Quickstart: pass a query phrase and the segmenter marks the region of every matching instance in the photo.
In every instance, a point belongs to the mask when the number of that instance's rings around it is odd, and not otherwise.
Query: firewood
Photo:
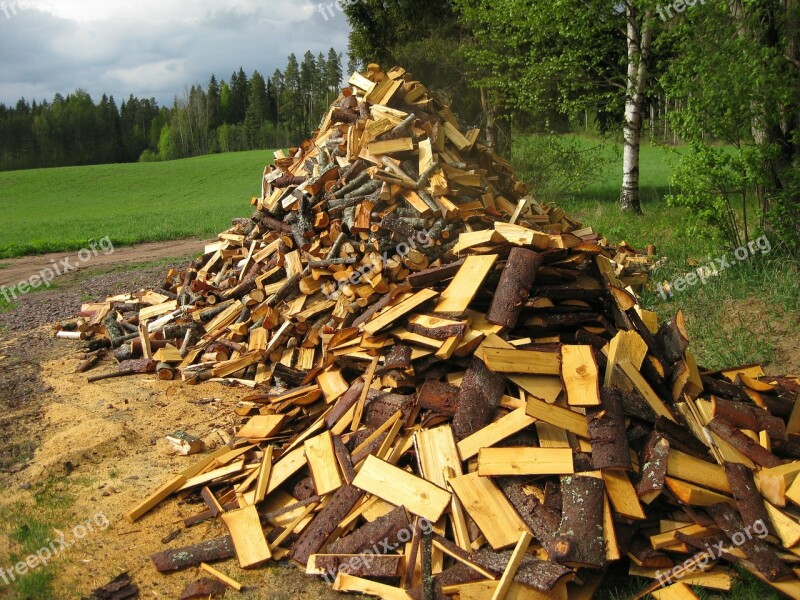
[[[774,535],[745,550],[730,546],[720,559],[767,579],[785,572],[770,556],[787,557],[800,541],[796,506],[800,506],[800,384],[791,377],[766,377],[756,364],[702,372],[690,348],[682,312],[661,327],[637,296],[654,260],[625,244],[617,248],[555,206],[539,204],[516,179],[511,165],[482,144],[479,130],[462,131],[454,112],[403,69],[370,65],[366,73],[353,75],[312,138],[276,158],[265,172],[252,217],[236,219],[185,268],[170,270],[155,289],[119,295],[79,307],[81,321],[56,326],[56,336],[91,339],[81,360],[114,376],[148,372],[196,386],[211,380],[256,388],[236,409],[223,446],[162,483],[126,515],[134,522],[179,493],[183,507],[203,503],[183,519],[186,527],[217,518],[228,525],[233,538],[160,557],[164,568],[180,568],[236,554],[242,565],[253,566],[287,557],[327,579],[364,552],[391,552],[338,575],[335,588],[395,598],[505,597],[590,598],[604,580],[603,566],[630,557],[633,572],[651,576],[722,533],[705,509],[721,503],[740,510],[742,527],[767,519]],[[731,574],[720,566],[693,579],[680,567],[666,578],[729,588]],[[800,580],[789,572],[785,580],[771,582],[779,591],[796,596]],[[739,524],[725,507],[710,510],[729,533]],[[115,369],[100,367],[108,348],[121,364]],[[530,533],[537,539],[533,550],[521,550]],[[641,546],[653,538],[660,550]],[[577,569],[569,590],[565,580]]]
[[[196,545],[160,552],[153,555],[151,559],[155,567],[159,572],[163,573],[181,570],[192,567],[198,566],[202,563],[208,563],[227,559],[232,557],[236,554],[231,536],[224,536],[202,542]]]

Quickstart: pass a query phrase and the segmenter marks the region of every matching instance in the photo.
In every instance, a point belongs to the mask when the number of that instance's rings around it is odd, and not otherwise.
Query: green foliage
[[[753,190],[768,183],[763,166],[768,159],[767,147],[746,144],[739,147],[719,147],[695,142],[689,152],[684,154],[673,174],[671,185],[682,191],[668,196],[668,202],[689,208],[696,217],[686,231],[691,235],[713,235],[733,249],[740,246],[757,232],[758,221],[752,222],[752,213],[758,210]]]
[[[674,51],[661,84],[667,93],[684,100],[670,116],[671,123],[692,148],[675,174],[675,182],[682,190],[670,200],[693,209],[703,223],[711,227],[714,235],[735,247],[762,230],[782,239],[784,249],[800,252],[800,178],[797,174],[800,158],[798,140],[800,105],[800,62],[785,59],[786,48],[798,44],[797,20],[800,14],[791,16],[788,11],[799,9],[790,5],[754,0],[742,3],[740,10],[731,11],[726,3],[698,3],[669,33]],[[734,150],[720,150],[716,145],[721,140]]]
[[[604,153],[602,144],[587,145],[584,140],[576,137],[552,135],[531,135],[519,139],[512,150],[512,160],[519,178],[530,186],[531,192],[540,202],[551,202],[576,194],[598,179],[603,167],[608,163],[608,154]]]

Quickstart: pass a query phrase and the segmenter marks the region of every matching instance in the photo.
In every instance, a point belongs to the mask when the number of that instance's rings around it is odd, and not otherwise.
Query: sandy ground
[[[24,296],[15,310],[0,314],[0,474],[0,508],[20,502],[32,506],[35,492],[48,482],[76,496],[76,502],[61,515],[68,541],[72,527],[103,513],[110,522],[109,528],[98,527],[55,559],[55,598],[80,598],[127,570],[141,590],[141,598],[178,598],[186,585],[202,576],[197,568],[167,576],[158,574],[149,560],[153,553],[198,542],[227,533],[217,520],[185,529],[181,519],[202,511],[204,507],[172,498],[132,525],[121,516],[180,470],[198,458],[172,455],[164,436],[179,429],[216,443],[216,430],[231,430],[237,423],[233,408],[251,390],[210,384],[195,388],[146,376],[86,384],[86,375],[73,372],[80,361],[80,343],[54,340],[50,323],[73,315],[81,300],[156,284],[165,270],[163,266],[139,271],[69,276],[54,290]],[[218,567],[250,588],[243,594],[229,592],[227,597],[288,599],[311,598],[322,600],[341,597],[317,579],[305,576],[295,565],[275,565],[243,572],[233,559],[222,563]],[[0,527],[0,568],[7,567],[14,544]],[[93,374],[114,370],[111,360],[98,366]],[[0,598],[8,597],[9,591],[0,584]],[[178,536],[165,543],[161,541],[176,531]],[[152,261],[153,253],[138,256]]]

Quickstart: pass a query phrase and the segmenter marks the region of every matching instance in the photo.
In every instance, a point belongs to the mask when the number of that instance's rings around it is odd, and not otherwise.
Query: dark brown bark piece
[[[465,334],[467,327],[466,323],[450,324],[434,328],[430,328],[417,324],[409,322],[407,326],[408,331],[420,335],[434,339],[441,340],[446,340],[451,337],[461,337]]]
[[[708,423],[708,428],[725,440],[755,463],[763,467],[772,467],[780,465],[785,462],[773,454],[760,445],[755,442],[726,420],[717,416]]]
[[[671,568],[674,564],[673,560],[664,553],[653,549],[649,540],[640,535],[633,538],[628,546],[627,551],[630,555],[634,556],[639,563],[644,567],[649,568]]]
[[[222,536],[190,546],[163,551],[150,556],[156,569],[161,573],[176,571],[196,566],[203,562],[207,563],[227,559],[236,555],[231,536]]]
[[[135,585],[127,572],[124,572],[107,584],[92,591],[92,598],[100,600],[121,600],[138,597],[139,593],[139,588]]]
[[[223,582],[213,578],[202,578],[188,584],[180,596],[180,600],[204,600],[212,598],[222,598],[225,594],[228,588]]]
[[[736,510],[726,503],[719,503],[707,508],[707,511],[719,528],[730,538],[734,545],[742,550],[748,559],[765,578],[770,581],[775,581],[794,573],[789,566],[778,558],[771,548],[750,529],[746,529]]]
[[[392,370],[403,370],[409,368],[411,365],[411,357],[412,351],[410,347],[402,344],[398,344],[393,346],[386,355],[384,364],[375,372],[379,374],[388,372]]]
[[[624,418],[619,391],[612,388],[601,388],[601,395],[602,409],[591,411],[588,416],[590,441],[592,446],[592,462],[595,469],[614,469],[630,471],[632,468]]]
[[[345,572],[351,575],[359,577],[392,578],[402,576],[403,557],[399,555],[374,555],[370,556],[366,555],[357,557],[331,554],[332,555],[317,555],[315,566],[332,575],[339,572],[340,565],[347,565]]]
[[[319,552],[322,547],[341,521],[346,517],[363,495],[362,491],[351,485],[344,485],[336,491],[330,501],[303,530],[298,539],[292,546],[289,557],[296,562],[305,567],[310,556]]]
[[[414,397],[391,393],[379,395],[373,399],[371,394],[368,396],[364,411],[363,423],[368,426],[377,428],[384,424],[394,413],[401,410],[403,422],[407,422],[412,413],[414,406]]]
[[[417,406],[422,409],[430,410],[450,416],[454,415],[456,411],[457,399],[459,388],[437,380],[427,378],[417,393]]]
[[[678,318],[676,317],[661,326],[656,336],[656,342],[660,350],[662,355],[670,365],[682,359],[689,345],[689,341],[681,329],[678,322]]]
[[[664,487],[664,480],[666,475],[669,450],[669,443],[667,439],[653,432],[642,451],[640,462],[641,466],[641,476],[636,485],[636,491],[639,498],[660,493]]]
[[[492,372],[478,358],[474,358],[462,381],[457,400],[457,405],[452,426],[456,439],[460,440],[474,433],[491,422],[505,390],[506,382],[503,376]]]
[[[603,527],[604,483],[602,479],[589,476],[574,475],[561,477],[562,517],[558,532],[551,543],[547,548],[549,557],[554,561],[572,566],[601,567],[606,564]]]
[[[410,274],[407,279],[407,283],[414,289],[419,289],[426,288],[453,278],[458,272],[460,268],[464,263],[466,259],[461,259],[443,266],[428,269]]]
[[[522,560],[514,579],[515,582],[530,586],[541,591],[551,591],[561,578],[572,573],[572,569],[551,561],[539,560],[527,554]],[[489,549],[482,549],[471,555],[473,562],[488,570],[499,574],[504,572],[512,554],[512,550],[496,552]]]
[[[748,466],[738,463],[726,463],[723,466],[735,501],[745,526],[753,527],[759,521],[771,529],[771,521],[766,510],[763,498],[756,486],[752,470]]]
[[[712,397],[713,416],[723,418],[736,427],[756,431],[766,431],[772,440],[782,440],[786,438],[786,430],[784,421],[761,408],[739,402],[734,402],[720,398]]]
[[[405,508],[400,506],[383,516],[355,530],[352,534],[329,543],[327,550],[329,554],[358,554],[370,550],[376,554],[384,554],[394,551],[403,544],[398,538],[399,532],[410,527],[411,522]]]
[[[704,460],[709,460],[709,455],[708,448],[696,438],[692,434],[687,427],[680,425],[665,417],[660,417],[656,420],[655,427],[655,431],[660,434],[668,440],[671,447],[683,452]]]
[[[516,326],[519,315],[534,283],[537,272],[542,263],[543,259],[541,254],[528,249],[515,247],[510,251],[508,259],[502,273],[492,302],[486,317],[488,321],[512,329]]]
[[[325,425],[330,430],[358,401],[364,386],[364,379],[357,379],[350,387],[337,401],[330,413],[325,418]]]
[[[542,505],[534,496],[526,494],[519,478],[498,478],[497,483],[516,511],[538,540],[546,546],[552,541],[559,527],[561,518],[558,512]]]

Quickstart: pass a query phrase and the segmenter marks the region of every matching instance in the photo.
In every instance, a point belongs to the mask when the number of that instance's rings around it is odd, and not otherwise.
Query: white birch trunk
[[[623,170],[623,178],[620,199],[620,206],[623,211],[641,212],[639,177],[639,160],[642,124],[642,109],[645,87],[648,75],[648,63],[652,42],[651,10],[646,12],[640,23],[638,19],[638,10],[629,2],[626,6],[627,28],[627,52],[628,60],[626,100],[625,104]]]

